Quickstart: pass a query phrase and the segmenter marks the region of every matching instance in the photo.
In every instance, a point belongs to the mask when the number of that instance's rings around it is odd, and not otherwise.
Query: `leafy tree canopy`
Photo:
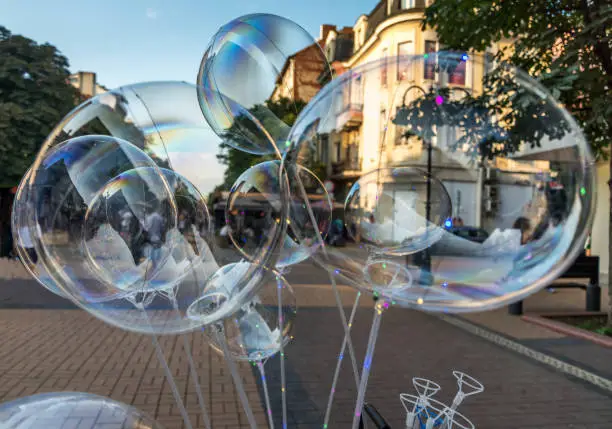
[[[508,48],[497,53],[495,60],[505,60],[535,76],[575,117],[583,129],[596,154],[601,156],[612,140],[612,36],[612,4],[604,0],[518,0],[510,1],[452,0],[437,0],[427,9],[423,26],[435,28],[441,43],[450,49],[483,51],[493,43],[512,38],[513,42]],[[499,83],[488,95],[489,100],[499,99],[509,88]],[[504,82],[495,71],[489,77],[490,81]],[[534,141],[542,136],[533,133]]]
[[[49,44],[38,44],[34,41],[25,37],[13,34],[4,27],[0,26],[0,187],[10,187],[16,185],[32,162],[41,144],[55,125],[74,107],[78,92],[69,84],[68,60],[60,54],[56,47]]]
[[[283,135],[283,129],[292,126],[301,110],[305,107],[306,103],[300,100],[294,101],[287,98],[282,98],[276,101],[269,101],[263,106],[259,105],[252,108],[249,113],[260,121],[262,125],[272,135],[276,136]],[[225,179],[222,188],[229,189],[235,182],[242,173],[252,166],[267,160],[276,159],[276,155],[268,155],[264,156],[251,154],[234,148],[227,142],[221,143],[221,151],[217,156],[220,161],[227,166],[225,173]],[[249,117],[238,117],[228,134],[244,135],[244,131],[252,121]]]

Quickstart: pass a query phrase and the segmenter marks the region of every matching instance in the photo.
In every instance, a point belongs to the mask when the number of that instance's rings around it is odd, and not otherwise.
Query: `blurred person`
[[[460,217],[454,217],[452,220],[452,225],[455,227],[462,227],[464,226],[464,222],[462,218]]]
[[[521,234],[521,245],[526,244],[530,238],[529,234],[531,231],[531,223],[528,218],[522,217],[518,217],[514,223],[512,228],[520,230]]]
[[[159,213],[158,211],[153,211],[147,215],[144,222],[144,227],[147,237],[146,241],[150,248],[150,257],[154,265],[157,265],[161,256],[161,250],[165,225],[164,219]]]

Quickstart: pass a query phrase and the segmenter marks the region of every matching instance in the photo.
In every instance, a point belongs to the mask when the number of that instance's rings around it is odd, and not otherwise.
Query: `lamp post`
[[[408,127],[405,136],[420,136],[427,151],[426,170],[427,168],[425,216],[428,223],[432,221],[432,197],[431,182],[433,154],[433,146],[432,139],[434,135],[434,127],[441,127],[449,123],[449,112],[452,116],[451,100],[445,100],[444,96],[450,98],[451,91],[460,91],[470,98],[470,93],[465,88],[457,87],[449,87],[442,91],[434,85],[430,88],[429,92],[417,85],[412,85],[404,91],[401,105],[392,121],[395,125]],[[429,249],[421,251],[423,273],[421,281],[424,284],[431,284],[431,257]],[[417,90],[422,94],[423,100],[418,106],[409,107],[406,102],[407,94],[413,90]],[[446,105],[450,106],[445,109],[441,106]]]
[[[431,187],[432,157],[433,149],[431,140],[428,136],[428,131],[423,138],[423,143],[426,147],[427,153],[427,166],[426,189],[426,193],[425,214],[426,222],[430,222],[431,216]],[[398,109],[396,115],[391,121],[396,125],[410,127],[412,124],[410,118],[412,112],[406,103],[406,97],[411,90],[417,90],[421,92],[423,96],[427,96],[427,92],[421,87],[417,85],[412,85],[405,90],[402,99],[402,105]],[[422,268],[421,283],[426,284],[431,284],[431,257],[428,247],[421,252],[422,258]],[[413,130],[408,129],[405,134],[408,137],[418,135]]]

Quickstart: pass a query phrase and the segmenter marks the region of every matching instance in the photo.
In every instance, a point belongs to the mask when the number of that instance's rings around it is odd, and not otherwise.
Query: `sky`
[[[56,46],[69,59],[71,71],[91,71],[97,73],[98,83],[110,88],[137,82],[163,80],[180,80],[195,83],[201,58],[210,39],[220,26],[241,15],[257,12],[277,14],[293,20],[302,26],[314,36],[318,38],[320,25],[326,23],[342,26],[352,26],[361,14],[370,12],[378,0],[310,0],[304,1],[282,0],[165,0],[0,0],[0,24],[14,33],[23,35],[41,43],[48,42]]]

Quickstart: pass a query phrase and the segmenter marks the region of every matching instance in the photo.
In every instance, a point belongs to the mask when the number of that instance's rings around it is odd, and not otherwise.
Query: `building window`
[[[387,65],[388,59],[388,50],[389,49],[385,48],[382,51],[382,64],[383,62],[381,69],[381,85],[386,87],[387,83],[387,69],[388,63]]]
[[[363,104],[363,94],[362,75],[360,74],[357,78],[353,80],[352,84],[354,87],[352,93],[352,98],[351,102],[359,109]]]
[[[399,43],[398,47],[397,70],[397,80],[413,80],[413,63],[404,57],[412,54],[412,41]]]
[[[449,83],[451,84],[464,86],[466,79],[466,61],[461,60],[449,77]]]
[[[401,8],[404,9],[410,9],[415,8],[415,0],[401,0]]]
[[[384,147],[385,143],[387,127],[387,117],[386,110],[382,109],[380,113],[380,143],[381,147]]]
[[[436,68],[436,56],[434,55],[437,50],[437,41],[425,41],[425,51],[424,74],[424,79],[429,80],[435,80]]]
[[[321,145],[321,162],[325,165],[327,165],[329,161],[329,141],[327,136],[323,136],[322,138]]]

